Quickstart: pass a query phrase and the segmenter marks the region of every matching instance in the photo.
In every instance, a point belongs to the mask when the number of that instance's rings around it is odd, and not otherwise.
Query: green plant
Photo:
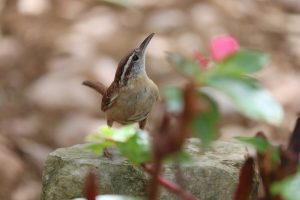
[[[259,174],[262,180],[262,184],[264,191],[264,195],[260,200],[296,200],[300,199],[300,194],[299,190],[300,182],[299,166],[300,140],[300,118],[298,118],[296,125],[292,134],[287,148],[280,146],[275,146],[270,143],[262,132],[259,132],[254,138],[240,137],[236,138],[239,140],[254,147],[257,152],[256,159],[259,171]],[[249,199],[249,193],[245,192],[250,190],[249,184],[244,184],[250,182],[255,175],[246,169],[252,166],[250,162],[255,159],[250,157],[246,163],[245,163],[241,173],[239,185],[237,190],[235,200],[245,200]]]

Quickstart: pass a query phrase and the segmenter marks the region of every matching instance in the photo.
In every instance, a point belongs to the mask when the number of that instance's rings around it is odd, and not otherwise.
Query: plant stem
[[[158,183],[164,187],[171,192],[179,196],[184,200],[197,200],[192,194],[188,192],[183,190],[180,186],[171,181],[164,178],[160,176],[158,176]],[[153,171],[152,167],[146,164],[142,164],[141,166],[145,171],[146,172],[151,175],[153,174]]]
[[[161,168],[162,164],[161,159],[155,159],[154,162],[153,169],[151,175],[152,175],[152,179],[150,187],[149,196],[149,200],[157,200],[158,192],[159,176],[159,175]]]

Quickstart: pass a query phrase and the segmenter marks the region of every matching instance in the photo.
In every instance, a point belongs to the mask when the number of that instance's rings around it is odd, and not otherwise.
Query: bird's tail
[[[105,93],[107,89],[107,87],[101,83],[100,82],[92,81],[84,81],[82,84],[91,88],[95,90],[101,94],[103,96]]]

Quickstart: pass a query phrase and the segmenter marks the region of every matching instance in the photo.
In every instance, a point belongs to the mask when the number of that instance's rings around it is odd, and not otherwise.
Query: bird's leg
[[[107,120],[107,125],[110,127],[112,127],[113,123],[113,121],[111,120]]]
[[[145,118],[145,119],[139,122],[139,128],[143,130],[145,128],[147,120],[147,118]]]
[[[109,151],[108,148],[104,148],[103,152],[103,156],[111,160],[112,160],[112,155]],[[113,121],[109,120],[107,120],[107,125],[110,127],[112,127],[113,123]]]

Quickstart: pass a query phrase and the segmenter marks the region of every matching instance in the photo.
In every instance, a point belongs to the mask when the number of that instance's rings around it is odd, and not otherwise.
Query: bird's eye
[[[140,58],[136,55],[134,55],[132,59],[132,61],[136,61]]]

